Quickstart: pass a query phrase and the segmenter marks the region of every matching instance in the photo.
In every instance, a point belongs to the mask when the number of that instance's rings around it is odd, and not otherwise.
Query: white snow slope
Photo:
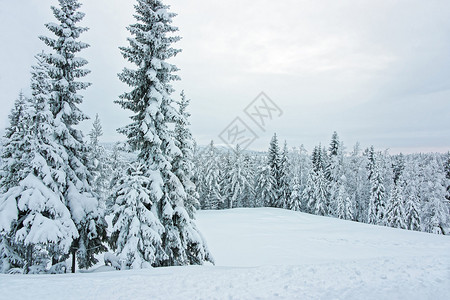
[[[198,213],[197,223],[207,240],[216,260],[216,266],[194,266],[122,271],[82,273],[58,275],[0,275],[0,299],[215,299],[434,299],[450,299],[450,237],[374,226],[278,209],[261,208],[257,209],[239,209],[219,211],[202,211]],[[103,267],[96,271],[108,269]]]

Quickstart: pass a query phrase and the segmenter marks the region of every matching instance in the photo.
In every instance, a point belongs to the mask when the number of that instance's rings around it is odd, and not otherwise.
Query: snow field
[[[238,209],[218,211],[200,211],[197,215],[197,225],[207,240],[216,261],[216,265],[177,267],[137,270],[102,272],[109,271],[109,267],[96,268],[96,272],[58,275],[0,275],[0,296],[5,299],[229,299],[446,299],[450,293],[450,237],[376,226],[311,215],[280,209],[261,208],[257,209]]]

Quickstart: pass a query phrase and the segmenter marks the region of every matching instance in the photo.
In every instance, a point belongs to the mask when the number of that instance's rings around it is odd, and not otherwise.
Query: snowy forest
[[[431,154],[391,155],[386,151],[375,151],[373,146],[363,150],[358,143],[348,152],[335,131],[328,147],[316,146],[310,156],[303,146],[289,149],[286,142],[280,147],[278,137],[274,134],[267,153],[241,151],[238,146],[234,151],[223,151],[212,143],[207,148],[197,149],[194,158],[197,168],[193,179],[198,188],[201,209],[222,209],[240,207],[275,207],[372,224],[439,234],[447,234],[449,225],[450,175],[450,154],[429,153]]]
[[[79,106],[84,100],[81,92],[92,84],[81,81],[89,72],[88,61],[77,55],[90,45],[79,40],[87,29],[78,25],[85,15],[79,11],[81,4],[78,0],[59,0],[59,7],[51,7],[57,23],[50,22],[45,25],[52,35],[39,37],[47,47],[43,51],[38,50],[30,78],[31,94],[20,93],[9,116],[9,124],[1,141],[0,180],[0,272],[5,273],[30,273],[34,274],[75,272],[76,268],[87,269],[98,263],[97,255],[106,252],[105,261],[118,269],[134,269],[168,266],[198,265],[215,262],[205,239],[195,224],[196,210],[215,210],[248,207],[273,207],[365,223],[444,235],[450,233],[450,153],[391,154],[357,144],[351,149],[346,148],[336,132],[332,134],[330,143],[317,145],[310,153],[303,147],[290,147],[275,134],[264,152],[218,147],[212,142],[208,145],[197,145],[189,127],[189,99],[184,92],[177,96],[171,82],[181,79],[176,75],[177,67],[168,62],[181,51],[172,46],[181,38],[176,35],[178,28],[172,25],[174,14],[159,0],[136,0],[136,22],[129,26],[128,46],[120,47],[124,60],[135,68],[124,68],[118,78],[130,87],[114,102],[131,113],[130,124],[117,130],[127,138],[126,142],[102,143],[102,122],[94,112],[82,112]],[[83,133],[76,126],[90,118],[94,115],[91,132]]]

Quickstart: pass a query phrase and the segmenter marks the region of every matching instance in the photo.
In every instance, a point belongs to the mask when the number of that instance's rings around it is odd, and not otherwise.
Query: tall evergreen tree
[[[315,189],[313,192],[315,205],[314,212],[317,215],[325,216],[329,214],[329,213],[328,209],[329,205],[328,182],[325,177],[325,174],[321,171],[320,171],[316,174],[315,179]]]
[[[419,182],[416,169],[416,165],[414,161],[405,162],[405,167],[397,182],[403,186],[403,196],[405,204],[405,223],[406,229],[411,230],[420,231],[421,229],[420,208],[419,204],[420,198],[418,191]]]
[[[256,176],[255,175],[256,180],[255,187],[256,185],[255,192],[256,201],[260,201],[260,206],[270,206],[276,198],[277,197],[275,177],[274,179],[273,175],[272,170],[266,161],[262,161],[262,162],[258,169]]]
[[[221,185],[222,179],[220,166],[218,158],[219,158],[217,151],[212,140],[209,145],[202,154],[203,163],[198,166],[200,170],[198,177],[198,183],[200,199],[200,204],[202,209],[218,209],[224,207],[224,201],[222,195]]]
[[[445,234],[445,229],[449,224],[450,219],[449,214],[449,208],[446,202],[446,180],[444,170],[438,162],[436,155],[433,154],[429,159],[429,160],[422,170],[424,176],[421,190],[425,207],[423,216],[422,217],[424,230],[427,232],[439,234]]]
[[[193,183],[194,171],[193,159],[194,145],[194,140],[191,132],[188,126],[190,125],[189,120],[190,114],[187,110],[190,100],[186,98],[183,90],[181,96],[181,100],[179,103],[179,112],[180,116],[177,120],[175,127],[175,134],[176,144],[182,154],[174,157],[173,166],[174,173],[180,180],[186,193],[186,197],[184,200],[184,205],[190,217],[194,218],[196,209],[200,206],[199,197],[195,184]]]
[[[383,178],[379,169],[377,162],[375,160],[374,170],[372,171],[371,182],[371,191],[369,203],[368,223],[378,225],[384,225],[385,219],[385,188],[383,182]]]
[[[9,127],[6,127],[1,156],[4,162],[2,166],[0,181],[0,252],[1,268],[4,273],[11,268],[25,268],[27,261],[27,253],[23,244],[16,241],[16,233],[20,224],[19,220],[21,216],[18,207],[17,192],[20,188],[21,181],[25,179],[29,170],[32,157],[32,131],[33,117],[32,102],[21,92],[16,100],[9,116]]]
[[[55,141],[55,124],[53,115],[50,110],[49,101],[51,86],[51,82],[48,75],[49,67],[43,60],[41,56],[37,56],[38,64],[33,68],[31,86],[33,97],[29,105],[33,107],[33,112],[26,118],[18,121],[27,125],[29,129],[24,140],[28,141],[27,151],[21,156],[27,156],[24,160],[23,179],[15,185],[9,188],[7,192],[0,197],[4,201],[10,201],[11,205],[16,204],[14,208],[16,215],[13,224],[13,234],[9,242],[10,247],[23,247],[27,250],[22,254],[22,259],[25,263],[24,272],[32,272],[37,266],[40,271],[45,271],[47,263],[51,257],[53,262],[66,257],[74,241],[79,235],[68,209],[65,205],[65,200],[61,192],[65,180],[61,176],[64,169],[64,148]]]
[[[316,188],[316,180],[317,175],[312,168],[309,173],[305,187],[303,191],[302,192],[302,208],[303,206],[306,212],[314,214],[315,208],[316,203],[315,202],[316,200],[314,195]]]
[[[229,160],[229,164],[226,169],[228,171],[226,175],[223,183],[223,187],[222,191],[227,203],[226,206],[228,208],[243,207],[244,203],[247,202],[247,197],[251,195],[246,194],[250,187],[248,172],[249,171],[246,167],[244,163],[244,156],[238,143],[232,156]]]
[[[91,170],[90,170],[93,177],[92,180],[92,186],[93,190],[100,199],[103,207],[106,200],[109,189],[109,184],[111,180],[111,176],[112,170],[109,163],[105,148],[99,144],[99,140],[103,133],[101,122],[97,113],[96,116],[92,126],[93,126],[89,134],[90,139],[89,148],[89,152],[88,156]]]
[[[73,255],[72,272],[75,272],[75,255],[78,259],[79,268],[86,268],[92,266],[97,261],[94,255],[106,249],[101,242],[106,236],[106,224],[101,206],[98,199],[92,190],[92,176],[88,168],[87,154],[88,150],[83,140],[83,133],[75,127],[82,121],[88,118],[77,106],[82,103],[83,98],[78,92],[89,87],[90,83],[82,82],[77,80],[87,75],[90,71],[84,68],[88,62],[76,54],[90,45],[78,40],[81,34],[89,29],[76,25],[84,18],[85,14],[77,10],[82,6],[77,0],[58,0],[59,7],[51,6],[54,16],[59,22],[46,24],[47,29],[57,37],[53,38],[43,36],[39,37],[52,51],[41,55],[49,66],[49,73],[52,83],[49,104],[55,120],[56,132],[56,138],[55,143],[63,147],[64,152],[62,156],[65,160],[63,172],[65,177],[63,186],[60,191],[63,195],[77,228],[79,236],[72,244],[71,251]]]
[[[405,161],[404,156],[401,152],[400,154],[394,157],[392,165],[393,173],[394,174],[393,183],[396,185],[399,180],[405,167]]]
[[[312,160],[313,170],[317,173],[320,171],[325,172],[326,170],[326,152],[323,151],[321,145],[314,147],[314,149],[312,153]]]
[[[325,170],[325,175],[329,183],[330,206],[328,209],[331,215],[338,216],[337,210],[338,208],[338,198],[341,187],[341,178],[345,178],[344,171],[344,159],[342,147],[341,143],[338,136],[336,132],[334,132],[332,138],[329,149],[329,158],[327,166]],[[340,200],[347,200],[345,199],[339,199]]]
[[[406,219],[405,214],[404,208],[403,189],[402,185],[399,183],[394,186],[391,192],[388,202],[386,210],[386,225],[390,226],[390,227],[406,229],[407,227],[405,220]]]
[[[280,152],[277,135],[275,133],[271,140],[268,153],[268,162],[275,185],[274,188],[275,193],[271,194],[275,197],[268,202],[268,206],[273,207],[278,207],[278,202],[280,198],[280,189],[281,167],[281,163]]]
[[[300,211],[301,209],[301,198],[300,183],[298,177],[299,176],[294,176],[291,181],[290,184],[290,189],[289,198],[286,205],[286,208],[292,210],[296,211]]]
[[[370,197],[370,182],[368,179],[366,166],[367,164],[367,157],[363,155],[360,155],[360,147],[358,142],[354,147],[354,148],[349,158],[345,174],[347,181],[348,192],[354,205],[353,219],[360,222],[367,222],[367,217],[368,205]]]
[[[131,165],[126,175],[121,178],[114,188],[114,192],[113,219],[112,223],[113,227],[110,242],[112,248],[118,255],[122,269],[151,267],[153,261],[163,261],[169,258],[163,250],[161,236],[164,232],[164,228],[158,218],[150,196],[150,192],[146,186],[150,185],[150,180],[142,173],[143,165]]]
[[[367,167],[366,166],[368,173],[368,179],[369,181],[372,180],[373,174],[375,170],[375,166],[376,154],[374,148],[374,146],[369,147],[371,148],[366,149],[365,154],[368,160]]]
[[[279,187],[279,191],[278,193],[279,197],[277,203],[277,207],[282,208],[287,208],[288,206],[287,202],[289,201],[290,197],[290,186],[291,176],[290,167],[288,159],[288,149],[286,140],[284,144],[283,150],[280,157]]]
[[[336,196],[336,216],[341,219],[352,220],[353,216],[353,204],[349,195],[347,191],[347,180],[345,176],[343,174],[338,183],[339,188],[338,189]]]
[[[448,152],[446,156],[447,157],[444,164],[444,168],[447,181],[447,193],[446,197],[449,202],[450,200],[450,152]]]
[[[14,103],[14,106],[9,116],[9,125],[5,130],[5,134],[2,146],[2,152],[1,154],[3,163],[2,168],[2,175],[0,178],[0,191],[6,192],[10,187],[15,186],[27,175],[24,172],[29,162],[30,148],[31,141],[29,140],[31,136],[31,130],[33,119],[33,110],[32,103],[21,91]]]
[[[136,66],[136,69],[125,68],[119,76],[120,80],[130,86],[132,90],[121,95],[118,104],[132,112],[132,123],[118,131],[127,136],[128,142],[132,149],[138,151],[138,161],[142,166],[142,173],[149,178],[149,182],[141,182],[142,186],[139,190],[147,189],[152,210],[164,229],[161,237],[163,253],[159,251],[146,261],[153,266],[161,266],[197,264],[207,260],[212,260],[205,243],[185,209],[184,204],[186,197],[186,192],[181,181],[172,165],[174,158],[183,155],[181,150],[177,146],[171,126],[180,122],[181,117],[174,105],[174,101],[171,96],[173,90],[171,82],[180,78],[173,73],[178,70],[176,66],[166,61],[181,51],[172,47],[172,44],[178,41],[181,37],[174,35],[178,28],[172,25],[172,19],[176,14],[169,12],[169,6],[165,5],[159,0],[137,0],[135,18],[138,22],[127,27],[134,38],[128,38],[129,46],[120,48],[125,59]]]

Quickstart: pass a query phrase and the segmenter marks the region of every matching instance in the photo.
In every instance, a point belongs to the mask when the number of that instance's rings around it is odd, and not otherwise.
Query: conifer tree
[[[446,197],[449,202],[450,200],[450,151],[446,154],[447,157],[444,164],[444,169],[447,181],[447,193]]]
[[[290,167],[288,159],[288,149],[286,140],[284,144],[283,150],[280,157],[279,188],[279,193],[278,191],[279,198],[277,202],[277,207],[282,208],[288,208],[288,202],[290,198]]]
[[[180,149],[182,155],[175,156],[173,163],[173,167],[174,173],[180,180],[186,193],[186,197],[184,201],[184,205],[190,217],[194,219],[196,208],[200,207],[199,196],[195,184],[193,183],[194,171],[193,159],[194,145],[194,140],[191,132],[188,126],[190,125],[189,120],[190,114],[187,110],[190,100],[186,98],[183,90],[181,96],[181,100],[179,104],[179,112],[180,116],[177,120],[175,127],[176,146]]]
[[[368,223],[378,225],[384,225],[385,219],[385,188],[383,184],[383,178],[379,169],[377,162],[375,161],[374,169],[372,173],[371,180],[371,192],[369,202]]]
[[[367,157],[360,154],[360,147],[358,142],[354,147],[349,160],[345,173],[347,180],[348,192],[351,198],[352,202],[354,206],[353,219],[360,222],[367,222],[367,218],[368,204],[370,197],[370,182],[368,179],[366,166],[367,164]]]
[[[403,190],[402,186],[398,182],[394,187],[391,192],[386,210],[386,225],[396,228],[406,229],[407,227],[405,220],[405,213],[403,203],[404,203],[403,196]]]
[[[32,103],[21,91],[14,103],[14,106],[9,116],[9,125],[5,130],[5,134],[2,146],[2,152],[1,154],[3,163],[2,168],[2,175],[0,178],[0,191],[6,192],[11,187],[16,186],[26,175],[24,172],[29,162],[31,129],[33,118],[33,110]]]
[[[393,173],[394,174],[393,183],[396,185],[399,180],[405,167],[405,161],[404,156],[401,152],[400,154],[394,157],[392,165]]]
[[[422,218],[424,231],[437,234],[445,234],[445,229],[449,223],[449,208],[446,202],[446,180],[444,170],[438,163],[436,155],[432,155],[422,171],[424,176],[422,186],[422,191],[421,191],[425,208]]]
[[[303,201],[302,207],[304,207],[306,212],[313,214],[314,214],[315,208],[316,202],[315,204],[316,199],[315,199],[314,195],[316,188],[316,173],[311,169],[309,173],[305,187],[303,191],[302,192],[302,203]]]
[[[289,195],[289,198],[287,203],[286,208],[291,209],[289,210],[300,211],[301,209],[301,196],[300,185],[299,181],[298,176],[294,176],[290,184],[291,188]]]
[[[92,186],[93,190],[101,200],[103,206],[106,200],[108,191],[109,191],[110,176],[112,172],[109,161],[108,161],[105,148],[99,144],[99,140],[103,133],[101,122],[97,113],[96,116],[92,126],[93,126],[89,134],[90,139],[89,148],[89,155],[88,153],[92,177]]]
[[[90,46],[78,40],[81,34],[89,29],[76,25],[84,18],[85,14],[77,10],[82,6],[77,0],[59,0],[59,7],[50,7],[59,23],[47,23],[46,28],[54,34],[56,38],[41,36],[40,39],[51,48],[51,52],[41,54],[49,66],[49,75],[51,79],[50,110],[53,114],[55,127],[55,143],[63,147],[63,152],[61,156],[65,161],[63,171],[65,177],[63,186],[60,191],[63,195],[77,228],[79,236],[72,244],[71,251],[73,255],[72,272],[75,272],[75,255],[78,259],[79,268],[87,268],[98,262],[93,255],[106,249],[101,242],[106,236],[106,224],[101,205],[92,190],[92,176],[88,168],[88,150],[83,140],[83,133],[75,127],[82,121],[88,118],[77,106],[82,103],[83,98],[78,92],[89,87],[90,83],[82,82],[77,80],[87,75],[90,71],[84,68],[87,64],[87,60],[77,56],[78,52]]]
[[[329,214],[328,208],[329,206],[329,196],[327,188],[328,188],[328,182],[325,177],[325,174],[321,171],[319,171],[316,175],[314,179],[315,179],[315,189],[313,192],[313,196],[315,204],[314,211],[315,215],[325,216]]]
[[[258,201],[260,201],[261,206],[269,206],[274,200],[277,196],[276,189],[276,183],[271,169],[267,162],[263,161],[259,167],[257,173],[256,177],[256,181],[255,196]]]
[[[273,198],[268,202],[268,206],[273,207],[278,207],[278,202],[280,198],[280,179],[281,173],[280,175],[281,170],[280,151],[277,136],[275,132],[270,143],[268,154],[268,162],[275,185],[274,188]]]
[[[32,157],[32,129],[34,114],[31,100],[26,98],[21,91],[19,96],[15,101],[14,106],[9,116],[9,127],[6,127],[1,156],[4,161],[1,172],[0,181],[0,262],[2,271],[5,272],[12,268],[20,268],[27,274],[30,264],[31,250],[27,251],[26,246],[16,240],[16,233],[19,227],[20,212],[18,208],[18,202],[16,198],[21,182],[27,175]]]
[[[250,155],[244,154],[243,157],[243,164],[244,176],[246,184],[244,186],[244,194],[242,203],[243,207],[258,207],[257,203],[258,201],[255,197],[255,188],[254,183],[256,171],[255,173],[255,160],[250,157]]]
[[[353,217],[353,206],[349,195],[348,194],[346,186],[347,180],[345,176],[343,174],[338,183],[339,188],[336,194],[336,217],[340,218],[341,219],[351,220]]]
[[[226,208],[244,207],[248,203],[253,191],[250,180],[250,171],[246,163],[244,155],[238,143],[233,153],[226,161],[228,163],[225,169],[225,175],[222,183],[223,187],[221,190],[226,201]]]
[[[178,54],[180,50],[173,48],[172,44],[178,41],[181,37],[174,35],[178,28],[172,25],[172,19],[176,14],[169,12],[169,6],[165,5],[159,0],[137,0],[135,17],[137,23],[130,25],[128,29],[133,37],[128,39],[129,46],[120,48],[124,58],[134,65],[136,69],[125,68],[119,76],[120,80],[130,86],[132,90],[121,95],[117,103],[133,113],[131,124],[118,130],[126,135],[132,150],[138,151],[138,161],[142,167],[142,174],[148,178],[150,182],[141,182],[142,187],[138,188],[149,196],[150,209],[163,226],[164,230],[161,234],[162,251],[158,248],[154,256],[146,257],[148,263],[154,266],[163,266],[195,264],[208,260],[212,260],[205,243],[185,209],[184,202],[186,198],[186,192],[181,181],[172,165],[176,157],[184,155],[176,144],[175,134],[171,127],[180,122],[181,117],[178,111],[174,106],[174,101],[171,96],[173,89],[171,82],[180,78],[173,73],[178,70],[176,66],[166,61]]]
[[[27,249],[22,254],[22,261],[24,261],[24,271],[28,273],[34,270],[46,271],[46,266],[51,257],[53,261],[66,257],[74,241],[79,235],[61,192],[63,188],[64,180],[61,175],[65,161],[63,157],[64,149],[55,140],[55,127],[53,114],[50,110],[49,101],[51,86],[51,82],[48,75],[49,67],[40,56],[36,57],[38,61],[37,65],[33,67],[31,86],[33,97],[29,104],[34,110],[26,118],[17,120],[29,128],[24,138],[27,142],[27,151],[21,153],[24,165],[22,180],[9,188],[7,192],[0,196],[0,202],[9,200],[16,213],[13,231],[9,244],[12,247],[21,247]]]
[[[121,178],[114,188],[114,204],[112,209],[113,215],[113,219],[112,223],[113,227],[110,242],[112,249],[115,250],[120,261],[122,269],[151,267],[153,261],[164,261],[169,258],[163,250],[161,236],[164,231],[164,227],[159,220],[151,199],[149,190],[147,188],[150,182],[149,178],[142,173],[143,165],[135,165],[131,165],[127,172],[127,175]]]
[[[372,145],[370,148],[366,149],[365,154],[368,160],[367,167],[366,166],[368,173],[368,180],[371,181],[375,170],[375,160],[376,160],[374,147]]]
[[[336,132],[334,132],[332,138],[329,149],[329,158],[327,166],[325,171],[325,175],[329,183],[330,206],[328,209],[331,215],[338,216],[337,212],[338,206],[338,198],[342,183],[340,181],[343,175],[345,179],[344,170],[344,160],[341,142],[340,143],[339,138]],[[339,199],[340,200],[345,201],[346,199]]]
[[[312,159],[311,157],[314,172],[318,173],[320,171],[325,172],[326,168],[326,157],[325,159],[326,154],[322,149],[321,145],[315,147],[312,153]]]
[[[223,208],[223,200],[221,188],[220,184],[222,180],[221,176],[220,167],[218,159],[218,155],[217,151],[212,140],[209,145],[202,155],[203,162],[199,176],[198,183],[200,198],[201,209],[216,209]]]

